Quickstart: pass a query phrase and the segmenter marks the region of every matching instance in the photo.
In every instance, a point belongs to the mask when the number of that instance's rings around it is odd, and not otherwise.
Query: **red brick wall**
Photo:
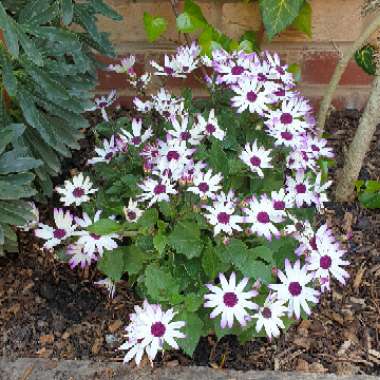
[[[302,71],[302,79],[301,86],[304,94],[309,97],[317,104],[323,95],[340,55],[358,36],[368,21],[361,18],[360,13],[361,0],[310,0],[313,9],[312,26],[313,37],[310,39],[295,30],[288,30],[269,43],[264,36],[263,48],[278,52],[286,63],[298,63]],[[143,72],[151,59],[159,59],[163,54],[174,50],[179,37],[175,29],[175,20],[168,0],[108,0],[109,4],[116,8],[124,17],[124,21],[117,23],[102,19],[99,24],[102,29],[111,33],[111,38],[117,49],[119,55],[137,54],[138,70]],[[208,21],[228,35],[237,38],[247,30],[259,30],[261,23],[257,2],[245,3],[241,0],[230,1],[198,0]],[[336,93],[334,103],[338,108],[361,108],[365,104],[372,78],[365,74],[355,63],[351,62],[343,76]],[[166,35],[154,44],[147,43],[142,19],[144,11],[165,17],[170,22]],[[107,73],[101,73],[99,92],[105,92],[111,89],[117,89],[124,102],[134,95],[122,75]],[[184,82],[180,80],[171,80],[170,85],[175,92],[185,87],[193,87],[195,95],[202,96],[205,92],[200,84],[194,78]],[[156,87],[160,84],[157,80]]]

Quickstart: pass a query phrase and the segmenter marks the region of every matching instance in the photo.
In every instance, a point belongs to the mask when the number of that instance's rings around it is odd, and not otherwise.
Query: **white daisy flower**
[[[94,149],[97,154],[97,156],[87,161],[89,165],[93,165],[101,162],[110,163],[111,161],[114,157],[119,151],[119,149],[115,140],[115,136],[113,135],[108,142],[107,138],[103,140],[103,147],[101,148],[98,147]]]
[[[152,110],[154,106],[153,102],[149,101],[143,101],[137,97],[136,97],[133,99],[133,103],[135,107],[138,112],[146,113],[151,111]]]
[[[197,133],[201,132],[205,135],[208,136],[212,136],[219,140],[223,141],[224,137],[225,137],[225,133],[220,127],[218,123],[217,117],[215,115],[215,111],[216,110],[212,109],[209,114],[208,120],[205,120],[203,116],[199,114],[196,117],[196,123],[193,128],[197,131]]]
[[[137,222],[145,211],[141,210],[138,206],[138,203],[132,199],[130,199],[127,207],[124,207],[123,211],[125,216],[126,220],[132,223]]]
[[[108,277],[95,282],[94,283],[94,284],[100,286],[105,287],[109,294],[109,296],[111,299],[115,297],[114,296],[116,291],[116,283],[109,278]]]
[[[176,194],[177,192],[174,188],[174,183],[173,185],[168,177],[164,177],[159,180],[154,179],[148,176],[142,183],[138,185],[144,192],[137,197],[139,202],[149,201],[148,208],[149,208],[154,204],[162,201],[169,202],[171,194]]]
[[[131,76],[128,78],[128,82],[136,89],[140,91],[146,89],[150,83],[153,76],[149,73],[144,73],[143,75],[139,76],[135,75]],[[147,112],[146,107],[144,107],[144,112]]]
[[[182,115],[184,112],[184,99],[181,97],[176,98],[171,94],[163,88],[160,88],[156,95],[152,95],[153,106],[156,111],[162,116],[169,120],[174,116],[178,115]]]
[[[204,136],[202,133],[202,131],[197,128],[189,128],[189,120],[188,116],[181,115],[180,117],[172,117],[171,122],[173,129],[169,129],[168,132],[171,136],[179,140],[179,141],[183,141],[187,142],[192,145],[197,145],[200,143]]]
[[[127,336],[127,341],[119,347],[119,349],[128,351],[124,358],[124,363],[127,363],[134,358],[137,365],[140,364],[144,351],[147,353],[148,357],[151,362],[156,358],[158,351],[164,351],[164,345],[165,343],[174,349],[179,349],[176,339],[186,338],[184,334],[179,330],[187,324],[183,321],[172,321],[176,314],[172,308],[166,311],[162,310],[161,305],[153,305],[144,300],[143,307],[135,306],[135,312],[130,315],[130,323],[126,328]]]
[[[236,208],[235,204],[228,200],[226,202],[222,201],[223,198],[227,199],[227,196],[222,192],[216,200],[214,201],[212,206],[206,205],[202,207],[210,213],[204,215],[206,219],[214,228],[214,236],[218,235],[221,231],[228,235],[232,235],[234,231],[243,231],[239,224],[243,222],[243,218],[239,215],[234,214]]]
[[[248,203],[248,207],[242,209],[245,214],[243,222],[250,225],[249,229],[251,233],[256,234],[259,236],[264,236],[267,240],[271,240],[273,235],[278,239],[280,235],[279,229],[272,223],[281,223],[283,219],[283,215],[273,208],[273,202],[268,197],[263,195],[259,200],[253,196]]]
[[[154,61],[150,61],[150,65],[155,69],[154,75],[159,76],[165,76],[181,78],[186,78],[186,74],[183,73],[182,64],[178,61],[176,56],[171,56],[165,55],[164,58],[164,62],[163,66],[159,65],[158,63]]]
[[[245,80],[250,76],[253,69],[254,64],[252,60],[245,55],[241,54],[235,59],[225,60],[214,64],[214,70],[219,74],[218,76],[217,83],[235,84]]]
[[[340,267],[349,265],[348,261],[342,259],[346,252],[345,250],[341,249],[339,243],[332,239],[332,231],[328,229],[327,225],[323,225],[317,230],[315,237],[313,247],[306,259],[308,271],[314,272],[315,278],[322,279],[329,279],[331,276],[337,279],[343,286],[349,276],[348,272]],[[327,282],[327,289],[329,282]]]
[[[259,294],[257,291],[252,289],[248,291],[244,291],[244,290],[248,283],[248,278],[246,277],[236,285],[236,274],[232,272],[228,282],[222,273],[219,274],[220,286],[216,286],[211,284],[206,285],[211,292],[205,295],[205,302],[204,307],[209,308],[214,308],[210,315],[210,318],[214,318],[221,314],[221,328],[233,328],[234,317],[239,322],[241,326],[246,326],[247,320],[251,319],[246,309],[251,310],[256,310],[259,306],[250,300]]]
[[[314,196],[313,201],[315,204],[319,213],[324,207],[324,203],[328,202],[328,197],[326,193],[327,189],[332,185],[332,181],[330,180],[323,184],[321,184],[322,180],[322,174],[319,172],[316,177],[316,179],[313,188]]]
[[[56,227],[54,228],[50,226],[40,223],[39,228],[35,230],[35,235],[40,238],[46,241],[43,248],[50,249],[60,244],[68,238],[73,235],[76,228],[75,223],[73,226],[73,217],[69,211],[64,212],[64,210],[54,208],[54,219]]]
[[[267,105],[271,103],[269,92],[262,91],[262,84],[258,81],[254,79],[248,80],[249,79],[240,81],[238,84],[232,86],[232,90],[237,94],[231,98],[232,106],[236,108],[238,113],[241,113],[248,109],[250,113],[256,113],[262,117],[267,110],[268,112],[268,107]]]
[[[315,160],[317,160],[322,157],[331,158],[335,157],[332,148],[327,146],[327,140],[323,138],[319,138],[318,136],[312,136],[308,134],[304,136],[306,144],[308,148],[308,152],[314,156]]]
[[[79,265],[82,269],[91,266],[92,262],[98,260],[95,256],[84,251],[84,247],[83,245],[75,244],[71,244],[67,247],[66,252],[66,254],[70,256],[72,256],[71,257],[68,262],[71,269],[73,269]]]
[[[109,120],[106,110],[109,107],[114,103],[117,97],[116,95],[116,91],[112,90],[107,96],[103,96],[94,100],[95,104],[94,106],[86,110],[87,111],[91,111],[100,110],[104,121],[108,122]]]
[[[274,146],[283,146],[292,148],[296,150],[298,146],[302,143],[302,137],[297,133],[289,126],[279,124],[270,128],[265,131],[270,136],[274,138]]]
[[[223,180],[223,176],[219,173],[216,173],[215,176],[210,168],[206,173],[200,172],[193,178],[193,186],[189,187],[187,191],[197,194],[202,198],[209,198],[214,199],[217,192],[223,187],[219,184]]]
[[[93,184],[89,177],[84,177],[83,173],[79,173],[70,180],[66,180],[63,187],[56,187],[57,193],[61,194],[60,201],[66,206],[74,205],[78,206],[90,200],[90,195],[95,193],[99,189],[92,188]]]
[[[132,133],[129,132],[124,129],[121,129],[123,136],[125,136],[129,144],[133,145],[137,147],[144,143],[146,141],[151,137],[153,136],[153,132],[151,128],[149,127],[143,134],[142,131],[142,119],[140,118],[133,118],[132,123]]]
[[[296,173],[296,177],[294,178],[287,176],[286,181],[286,191],[295,202],[298,208],[302,207],[305,204],[309,206],[312,204],[315,199],[315,194],[312,186],[310,183],[309,178],[305,176],[305,172],[299,169]]]
[[[278,191],[272,191],[271,194],[272,206],[275,213],[279,214],[279,220],[283,221],[284,218],[285,220],[286,214],[286,209],[292,208],[294,207],[294,203],[291,197],[287,194],[283,188]]]
[[[75,235],[79,237],[77,244],[82,245],[85,253],[93,257],[97,254],[100,256],[102,256],[105,250],[111,251],[117,248],[118,246],[114,239],[118,239],[118,235],[114,233],[105,235],[98,235],[94,233],[90,232],[85,229],[99,221],[102,211],[100,210],[95,213],[93,220],[90,218],[88,214],[84,212],[82,218],[75,217],[75,220],[78,226],[79,226],[83,229],[75,232]]]
[[[307,286],[313,279],[313,274],[307,272],[307,268],[305,264],[302,268],[299,260],[296,261],[293,267],[288,259],[285,260],[285,274],[280,270],[278,270],[277,274],[282,284],[270,284],[268,287],[278,293],[278,299],[284,301],[288,301],[288,316],[291,317],[294,313],[297,319],[299,319],[301,315],[301,308],[309,315],[311,312],[310,308],[307,302],[311,302],[315,304],[319,302],[319,292],[311,287]]]
[[[124,74],[135,75],[135,70],[134,72],[133,65],[134,67],[136,61],[136,57],[134,55],[130,55],[129,57],[122,58],[120,64],[111,64],[107,67],[109,71],[113,71],[120,74]]]
[[[250,167],[251,171],[257,173],[261,177],[265,177],[262,169],[273,168],[273,166],[271,163],[271,159],[270,154],[272,150],[266,150],[265,148],[256,146],[258,145],[256,139],[251,145],[247,143],[239,157],[244,163]]]
[[[293,86],[295,85],[294,78],[293,74],[288,71],[287,72],[288,66],[289,65],[283,65],[281,62],[279,55],[276,53],[269,53],[268,51],[264,51],[264,56],[268,63],[270,64],[271,68],[270,72],[274,74],[280,80],[285,84],[288,85]]]
[[[257,319],[256,328],[257,334],[261,331],[263,327],[269,339],[273,337],[278,337],[280,334],[280,328],[285,330],[285,326],[281,318],[284,317],[287,311],[287,307],[283,305],[287,302],[284,300],[276,300],[277,294],[272,292],[267,298],[262,307],[252,317]]]

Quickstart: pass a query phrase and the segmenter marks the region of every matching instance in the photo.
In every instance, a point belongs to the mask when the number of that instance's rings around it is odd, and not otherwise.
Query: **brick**
[[[302,78],[306,83],[315,84],[325,84],[329,83],[339,59],[337,52],[310,52],[308,51],[304,53],[302,61]],[[369,85],[372,81],[372,77],[368,75],[353,61],[351,61],[342,77],[340,84],[343,85]]]
[[[235,38],[239,38],[242,34],[248,30],[252,30],[257,31],[260,29],[261,21],[260,13],[259,9],[258,2],[250,3],[246,4],[241,2],[235,3],[224,3],[222,7],[222,23],[221,27],[222,31],[230,37]]]

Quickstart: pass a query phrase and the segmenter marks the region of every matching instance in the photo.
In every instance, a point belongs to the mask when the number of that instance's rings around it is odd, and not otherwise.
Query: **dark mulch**
[[[159,361],[158,365],[172,366],[197,364],[220,368],[297,370],[310,372],[363,373],[380,374],[380,212],[375,210],[365,210],[357,203],[340,205],[330,201],[325,216],[349,250],[351,280],[346,287],[334,284],[332,293],[326,294],[310,319],[294,326],[279,339],[271,342],[259,339],[241,346],[234,337],[226,337],[217,343],[213,337],[202,339],[192,360],[178,352],[169,353]],[[22,236],[23,249],[20,255],[0,259],[0,355],[11,357],[29,356],[72,359],[121,360],[122,354],[115,350],[122,340],[123,328],[135,301],[126,281],[118,285],[116,298],[110,302],[103,290],[96,288],[93,283],[99,275],[91,272],[73,272],[66,265],[58,263],[52,255],[40,250],[39,245],[33,238]],[[337,174],[342,166],[344,151],[351,139],[360,115],[355,111],[336,112],[330,117],[327,129],[337,154]],[[378,135],[361,173],[363,179],[378,179],[380,175],[380,140]],[[67,163],[67,171],[71,166],[82,167],[90,148],[91,142],[84,142],[82,154],[75,156],[72,162]]]

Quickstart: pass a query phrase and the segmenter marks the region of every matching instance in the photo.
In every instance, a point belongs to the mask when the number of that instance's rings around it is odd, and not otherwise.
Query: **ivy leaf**
[[[200,230],[197,224],[189,221],[178,221],[172,232],[169,236],[169,244],[179,253],[185,255],[189,259],[200,256],[203,248],[203,244],[200,235]]]
[[[167,267],[161,267],[157,264],[151,264],[146,267],[144,274],[144,281],[147,291],[148,295],[155,301],[167,300],[173,294],[177,294],[179,290],[179,287],[176,280],[172,275]]]
[[[300,65],[294,63],[290,65],[289,65],[287,69],[288,72],[292,73],[296,82],[299,82],[301,79],[301,70]]]
[[[259,4],[262,17],[266,32],[270,40],[279,33],[284,30],[290,25],[292,24],[300,12],[305,0],[259,0]]]
[[[157,17],[153,16],[147,12],[144,12],[144,26],[149,42],[153,42],[155,41],[166,31],[167,27],[167,22],[164,18],[160,17]]]
[[[375,75],[376,71],[376,65],[374,57],[376,50],[373,46],[368,44],[364,46],[360,49],[355,52],[355,60],[358,65],[368,74],[371,75]]]
[[[117,222],[113,220],[109,219],[100,219],[100,220],[93,224],[87,227],[87,230],[98,235],[106,235],[119,232],[123,229],[123,226]]]
[[[309,2],[305,1],[298,15],[294,21],[292,25],[295,28],[300,31],[304,33],[309,37],[311,38],[312,36],[312,8]]]
[[[121,247],[111,251],[106,251],[98,262],[97,267],[102,273],[108,277],[113,281],[119,281],[125,272],[125,262],[126,254],[125,247]]]
[[[180,14],[177,18],[176,22],[178,30],[184,33],[191,33],[195,31],[208,25],[207,21],[204,16],[200,7],[196,3],[191,0],[185,0],[184,12]]]
[[[177,342],[181,348],[187,355],[192,356],[198,344],[200,339],[203,334],[203,329],[204,325],[202,321],[196,313],[188,312],[184,312],[179,314],[177,319],[182,321],[186,321],[186,325],[180,330],[187,336],[182,339],[178,339]]]

